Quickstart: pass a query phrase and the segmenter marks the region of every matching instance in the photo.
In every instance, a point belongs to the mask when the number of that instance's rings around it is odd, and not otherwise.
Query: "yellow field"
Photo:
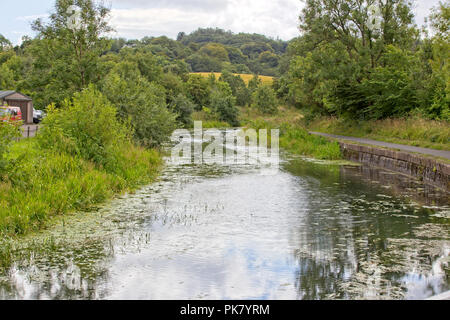
[[[273,82],[274,78],[269,76],[259,76],[263,83],[271,85]],[[233,74],[239,76],[244,80],[246,84],[253,78],[253,75],[251,74]],[[193,74],[198,74],[203,76],[204,77],[208,77],[211,73],[204,72],[202,73],[190,73]],[[221,73],[214,73],[218,80],[221,75]]]

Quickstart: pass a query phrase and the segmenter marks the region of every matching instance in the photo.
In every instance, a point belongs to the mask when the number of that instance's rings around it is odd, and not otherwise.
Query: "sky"
[[[179,31],[189,33],[201,27],[217,27],[235,32],[260,33],[273,38],[288,40],[299,35],[298,26],[298,17],[303,6],[302,0],[105,0],[111,7],[111,23],[115,30],[114,37],[123,37],[129,39],[139,39],[145,36],[158,36],[165,35],[175,39]],[[51,12],[54,5],[54,0],[0,0],[0,12],[4,13],[0,21],[0,33],[9,39],[15,44],[19,44],[24,35],[34,36],[30,26],[30,22],[40,17],[45,18]],[[438,4],[440,0],[416,0],[415,11],[417,24],[422,25],[431,8]]]

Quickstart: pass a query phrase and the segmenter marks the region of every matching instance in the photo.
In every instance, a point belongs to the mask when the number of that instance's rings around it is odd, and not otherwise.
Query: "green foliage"
[[[111,43],[103,36],[112,29],[106,24],[109,12],[107,8],[90,0],[58,0],[55,5],[55,12],[50,15],[49,21],[46,25],[40,18],[33,23],[33,30],[38,33],[37,39],[31,44],[27,50],[33,57],[33,71],[32,76],[27,83],[27,88],[35,93],[36,104],[45,106],[53,102],[59,105],[64,99],[69,98],[76,92],[85,88],[91,83],[99,82],[99,63],[100,55],[108,49]],[[66,22],[71,14],[68,9],[72,5],[76,5],[81,8],[81,22],[80,27],[70,29]]]
[[[192,114],[194,111],[195,106],[192,101],[182,94],[179,94],[172,102],[169,107],[176,115],[177,113],[177,121],[183,125],[185,127],[191,127],[193,123],[192,118]]]
[[[262,113],[269,114],[273,114],[277,113],[278,109],[278,103],[275,92],[270,85],[260,85],[253,95],[253,106],[259,109]]]
[[[199,50],[199,54],[205,55],[211,58],[218,60],[218,61],[227,62],[229,61],[228,53],[224,46],[220,44],[213,43],[209,43],[205,45]]]
[[[117,161],[113,172],[104,170],[77,156],[70,155],[56,148],[47,149],[41,149],[34,139],[29,139],[14,144],[8,159],[12,164],[4,182],[0,182],[0,232],[1,236],[18,235],[37,230],[45,225],[54,217],[68,213],[89,209],[93,206],[111,198],[116,194],[126,191],[130,191],[143,184],[153,181],[157,176],[161,163],[160,155],[154,151],[148,151],[129,144],[118,146],[115,157]]]
[[[281,56],[285,51],[287,46],[286,42],[279,40],[272,40],[262,35],[254,34],[235,34],[219,29],[207,28],[209,29],[199,29],[188,35],[183,33],[179,38],[178,41],[192,50],[192,54],[186,60],[190,65],[193,72],[219,72],[226,70],[232,73],[254,73],[263,74],[269,76],[278,76],[278,64]]]
[[[258,87],[262,85],[262,81],[258,76],[256,73],[250,80],[248,84],[248,88],[252,94],[258,89]]]
[[[136,66],[125,61],[124,63],[118,64],[104,80],[102,88],[102,91],[111,102],[117,107],[118,113],[117,115],[122,123],[129,123],[133,130],[133,135],[136,142],[141,145],[148,147],[156,147],[165,142],[176,127],[176,115],[170,112],[166,106],[166,96],[163,88],[155,83],[148,82],[145,78],[141,76]]]
[[[289,152],[295,154],[312,157],[323,160],[341,160],[343,157],[339,144],[336,142],[331,142],[321,136],[310,135],[306,129],[297,123],[289,123],[291,119],[283,119],[280,124],[279,117],[275,119],[258,118],[253,116],[252,119],[244,119],[245,125],[256,130],[263,129],[267,129],[269,130],[275,128],[280,129],[280,147]]]
[[[349,0],[351,1],[308,0],[300,18],[303,35],[290,43],[286,59],[282,59],[282,67],[286,73],[279,82],[277,90],[284,100],[297,107],[307,109],[310,115],[335,115],[358,119],[379,119],[395,116],[405,116],[416,110],[433,119],[446,119],[448,115],[448,51],[448,40],[443,38],[449,28],[445,17],[447,5],[442,4],[432,17],[431,24],[435,29],[436,35],[433,40],[420,41],[419,31],[413,24],[412,4],[405,0],[393,1]],[[380,16],[376,19],[368,9],[371,5],[379,8]],[[372,23],[379,19],[379,24]]]
[[[228,83],[219,81],[216,88],[212,91],[211,96],[211,100],[210,104],[212,109],[218,114],[220,121],[226,122],[233,126],[239,126],[239,122],[238,117],[239,112],[235,105],[236,101],[235,97],[232,95],[232,91]]]
[[[221,81],[228,83],[232,91],[233,96],[236,97],[236,104],[239,106],[248,106],[251,102],[251,94],[244,81],[239,75],[234,76],[231,72],[224,71],[219,79]]]
[[[12,43],[6,38],[1,34],[0,35],[0,52],[3,51],[9,50],[12,47]]]
[[[429,89],[429,95],[431,98],[431,105],[426,111],[433,118],[450,121],[450,40],[450,1],[446,1],[445,3],[440,3],[439,7],[434,9],[433,13],[430,18],[432,26],[437,35],[432,40],[432,55],[433,59],[430,62],[432,72]]]
[[[187,95],[196,105],[196,110],[198,111],[202,110],[202,107],[209,105],[211,88],[211,83],[213,83],[213,79],[206,79],[200,75],[190,75],[186,85],[187,85]],[[215,77],[214,80],[215,83]]]
[[[16,235],[36,230],[46,224],[52,217],[74,211],[85,210],[123,191],[132,190],[141,184],[151,182],[156,176],[162,160],[156,151],[149,151],[134,145],[130,138],[131,132],[129,128],[118,121],[116,108],[97,90],[92,85],[73,96],[73,101],[66,100],[58,110],[54,105],[49,107],[47,116],[37,137],[13,144],[10,152],[1,156],[11,165],[7,166],[0,184],[0,232],[4,235]],[[0,150],[7,151],[14,132],[12,128],[0,127],[0,135],[4,145]]]
[[[178,76],[172,72],[168,72],[163,74],[159,83],[164,87],[166,95],[166,99],[167,105],[170,105],[180,94],[183,95],[186,93],[186,86],[182,79]]]
[[[106,98],[97,90],[92,85],[88,88],[79,93],[74,94],[73,101],[66,100],[59,110],[51,106],[48,110],[48,116],[44,119],[43,126],[38,137],[38,141],[41,148],[56,151],[63,151],[73,156],[79,156],[86,160],[91,161],[99,166],[110,168],[114,166],[116,161],[117,148],[128,140],[129,130],[117,120],[117,111]]]
[[[2,176],[5,174],[8,167],[9,162],[7,161],[6,157],[9,152],[11,145],[16,138],[20,137],[20,128],[18,125],[8,122],[0,122],[0,181],[2,180]]]
[[[307,156],[311,156],[317,159],[326,160],[340,160],[343,158],[339,144],[336,142],[331,142],[322,137],[309,134],[307,130],[301,127],[293,126],[288,126],[283,128],[280,137],[280,147],[281,147],[293,153]]]

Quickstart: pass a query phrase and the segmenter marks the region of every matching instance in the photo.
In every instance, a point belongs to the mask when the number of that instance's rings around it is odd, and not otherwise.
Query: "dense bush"
[[[278,103],[276,95],[274,90],[268,85],[264,84],[260,86],[256,90],[253,95],[253,106],[258,109],[262,112],[268,114],[272,114],[277,113],[278,109]]]
[[[179,94],[172,102],[169,106],[169,107],[177,116],[177,120],[181,125],[185,127],[189,127],[193,124],[192,115],[194,111],[195,106],[192,101],[182,94]]]
[[[165,142],[176,127],[176,115],[170,112],[166,106],[166,96],[162,87],[154,83],[149,82],[137,73],[132,77],[112,71],[106,78],[103,86],[102,91],[108,98],[118,109],[118,117],[122,123],[129,123],[133,130],[133,134],[136,142],[147,147],[156,147]]]
[[[206,79],[200,75],[194,75],[190,75],[186,85],[187,85],[187,95],[196,105],[196,110],[201,111],[203,107],[207,107],[210,101],[211,84],[215,83],[215,79]]]
[[[251,94],[244,81],[239,75],[234,75],[229,72],[223,72],[218,80],[228,83],[232,91],[233,96],[236,97],[236,104],[239,106],[248,106],[251,102]]]
[[[38,141],[41,148],[56,151],[60,151],[65,152],[73,156],[79,156],[84,159],[93,162],[99,166],[110,167],[115,165],[117,152],[119,147],[127,143],[131,132],[127,127],[119,122],[117,118],[117,111],[105,97],[91,85],[90,87],[74,95],[73,101],[66,100],[60,110],[50,106],[48,113],[48,117],[44,119],[43,126],[38,137]]]
[[[54,216],[77,210],[84,210],[125,190],[131,190],[144,183],[148,183],[156,177],[161,161],[159,153],[135,146],[131,140],[132,129],[118,120],[116,109],[97,89],[90,85],[87,89],[75,94],[72,101],[66,100],[60,109],[51,106],[36,139],[29,139],[13,144],[9,153],[2,155],[2,159],[14,165],[6,167],[7,172],[0,181],[0,233],[4,235],[22,234],[28,231],[37,229]],[[4,142],[0,150],[8,150],[10,138],[15,135],[16,129],[1,123],[0,128],[0,141]]]
[[[210,104],[213,111],[217,113],[219,117],[219,120],[226,122],[234,126],[239,126],[239,122],[238,117],[239,112],[235,105],[236,104],[236,100],[232,93],[230,86],[225,82],[218,82],[216,88],[212,91],[211,96],[211,100]]]
[[[332,115],[361,120],[368,120],[407,116],[412,113],[420,113],[427,118],[439,120],[449,120],[450,91],[449,70],[449,2],[441,3],[428,21],[433,29],[433,36],[422,35],[414,24],[414,18],[412,2],[405,0],[382,2],[377,2],[383,15],[381,23],[382,28],[373,29],[365,5],[369,5],[370,1],[366,0],[362,2],[351,0],[344,6],[339,2],[328,0],[307,1],[300,17],[303,35],[290,43],[287,56],[282,59],[282,69],[286,71],[279,83],[278,92],[286,101],[302,109],[313,116]],[[264,56],[269,59],[269,53]]]
[[[20,136],[20,130],[18,126],[8,122],[0,122],[0,180],[2,179],[2,175],[5,173],[9,162],[5,159],[8,153],[12,143],[13,143],[14,139]]]

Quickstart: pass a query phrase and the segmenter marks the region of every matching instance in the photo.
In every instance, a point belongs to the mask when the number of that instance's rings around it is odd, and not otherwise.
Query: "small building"
[[[20,107],[22,114],[22,118],[25,124],[33,124],[33,103],[31,98],[19,92],[13,91],[0,91],[0,106],[6,105],[14,107]]]

